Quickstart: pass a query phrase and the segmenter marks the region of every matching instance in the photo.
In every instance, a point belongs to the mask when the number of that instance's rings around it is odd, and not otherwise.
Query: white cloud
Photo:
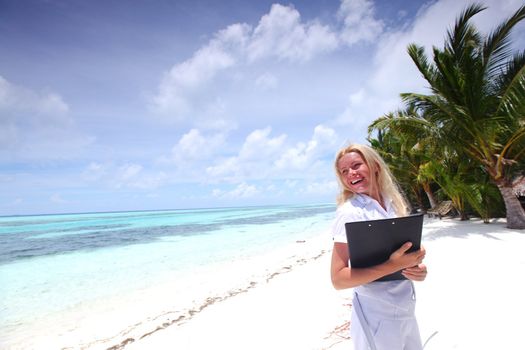
[[[63,100],[61,96],[53,92],[47,93],[38,93],[22,87],[14,85],[1,76],[0,77],[0,111],[6,112],[17,111],[32,112],[24,115],[26,116],[37,115],[45,115],[54,117],[56,122],[61,122],[66,123],[70,121],[64,116],[69,111],[69,107]]]
[[[264,90],[269,90],[273,89],[277,86],[278,82],[278,80],[276,76],[270,73],[265,73],[261,75],[255,80],[256,87],[257,86]]]
[[[208,176],[208,181],[215,182],[213,181],[237,180],[237,176],[240,176],[242,169],[240,165],[238,157],[230,157],[222,160],[217,164],[206,168],[206,173]]]
[[[48,93],[43,98],[39,99],[37,106],[38,111],[39,110],[43,112],[41,113],[48,114],[63,115],[69,111],[69,106],[63,101],[61,96],[55,93]]]
[[[124,164],[117,169],[114,179],[112,179],[113,185],[117,188],[123,188],[123,187],[147,190],[155,189],[165,184],[168,179],[167,174],[162,171],[155,172],[149,171],[144,171],[144,167],[139,164]]]
[[[338,183],[334,180],[327,180],[327,181],[307,183],[305,187],[300,187],[300,193],[311,195],[324,195],[332,193],[334,194],[334,198],[338,191]]]
[[[0,121],[0,150],[4,149],[8,149],[12,147],[17,143],[18,139],[18,128],[14,124],[14,122],[4,121]]]
[[[10,129],[10,138],[13,139],[17,138],[19,133],[28,128],[45,127],[63,128],[71,125],[72,121],[68,115],[69,107],[57,93],[38,93],[20,86],[14,85],[0,75],[0,125],[2,129],[6,128]]]
[[[143,168],[141,165],[137,164],[125,164],[118,169],[118,178],[123,181],[126,181],[131,179],[135,177],[141,172]]]
[[[338,142],[338,138],[334,130],[323,125],[319,125],[315,127],[312,138],[307,142],[299,142],[293,147],[287,149],[275,163],[277,168],[287,170],[295,169],[300,170],[309,168],[321,159],[326,157],[327,153],[330,154],[335,152],[334,149]]]
[[[287,136],[283,134],[273,138],[269,137],[271,130],[270,126],[263,129],[256,130],[249,134],[241,148],[239,154],[239,158],[242,160],[255,160],[259,161],[263,158],[270,158],[279,152]]]
[[[156,166],[164,167],[172,181],[177,181],[177,180],[194,182],[213,182],[217,176],[229,176],[237,170],[236,161],[235,156],[228,160],[228,156],[224,156],[232,146],[228,144],[228,137],[231,131],[226,126],[218,131],[214,129],[210,130],[206,130],[194,128],[183,134],[177,142],[172,148],[169,154],[158,157],[155,161]],[[222,161],[217,162],[218,158]]]
[[[189,59],[181,63],[175,65],[164,78],[160,85],[158,94],[153,99],[154,108],[160,112],[168,113],[178,119],[189,118],[194,111],[191,102],[193,95],[198,94],[200,88],[214,78],[216,74],[234,65],[239,56],[238,49],[243,47],[247,33],[250,27],[244,24],[234,24],[223,30],[218,32],[215,36],[208,44],[201,48]]]
[[[360,90],[356,92],[351,94],[349,98],[351,104],[359,104],[363,102],[365,97],[365,91],[362,89],[360,89]]]
[[[174,67],[169,74],[169,78],[179,86],[186,89],[193,89],[198,87],[204,82],[210,79],[215,75],[217,71],[230,67],[234,64],[234,57],[222,47],[222,43],[219,41],[213,41],[207,46],[202,48],[194,54],[193,58]]]
[[[229,120],[218,118],[214,118],[210,120],[201,121],[197,120],[195,123],[195,126],[200,129],[204,131],[217,132],[225,134],[227,136],[229,132],[230,132],[238,128],[238,124]]]
[[[91,162],[85,170],[83,171],[82,176],[83,179],[89,181],[96,181],[100,179],[106,175],[108,173],[106,168],[108,167],[103,164],[96,162]]]
[[[169,119],[204,124],[218,119],[225,120],[246,120],[246,112],[239,114],[236,105],[249,97],[244,91],[249,84],[255,87],[252,91],[266,93],[280,89],[290,96],[301,89],[301,83],[295,84],[283,77],[282,71],[277,72],[276,68],[301,66],[307,63],[312,64],[312,69],[324,69],[310,62],[319,62],[330,54],[337,55],[344,48],[360,43],[372,43],[365,49],[378,48],[370,53],[370,62],[362,70],[371,72],[368,77],[363,77],[365,83],[347,92],[351,103],[328,116],[333,117],[335,125],[352,126],[352,130],[361,130],[359,142],[365,142],[366,128],[372,120],[402,106],[398,93],[410,91],[425,92],[426,84],[408,56],[406,48],[409,43],[416,42],[430,49],[432,45],[441,46],[447,29],[452,26],[457,16],[467,4],[461,1],[445,0],[430,2],[422,5],[412,24],[409,20],[400,30],[385,32],[385,23],[377,17],[374,2],[369,0],[342,0],[337,13],[338,24],[324,24],[318,19],[304,21],[299,10],[290,5],[273,4],[268,13],[264,14],[255,26],[237,23],[217,32],[211,40],[194,53],[191,58],[174,66],[162,82],[153,101],[158,111],[164,111]],[[483,30],[494,29],[494,23],[507,17],[521,5],[520,0],[509,0],[502,2],[495,0],[485,0],[489,9],[474,17],[474,22]],[[281,111],[289,109],[280,99],[276,99],[283,107]],[[288,86],[293,92],[285,91]],[[303,101],[306,106],[311,101]],[[402,10],[397,15],[404,15]],[[271,107],[259,106],[264,109]]]
[[[62,198],[63,197],[59,194],[52,194],[49,199],[52,203],[57,204],[63,204],[69,202]]]
[[[274,4],[271,8],[270,12],[262,17],[258,25],[255,29],[248,47],[248,58],[251,62],[261,59],[274,56],[280,59],[286,59],[292,61],[305,61],[320,53],[327,52],[334,50],[338,44],[336,35],[328,26],[324,26],[317,22],[306,23],[302,24],[299,12],[291,6],[285,6],[278,4]]]
[[[289,189],[294,189],[298,187],[299,183],[297,180],[291,180],[287,179],[286,181],[285,179],[285,183],[286,187],[291,188]]]
[[[105,163],[91,162],[82,173],[82,180],[92,183],[100,183],[114,189],[131,188],[145,190],[149,190],[158,188],[166,184],[169,179],[167,174],[162,171],[154,171],[149,169],[145,169],[141,164],[132,163],[128,163],[120,165],[116,165],[112,163]]]
[[[144,190],[151,190],[156,189],[165,185],[169,178],[167,174],[162,171],[156,173],[146,174],[142,176],[134,181],[127,184],[129,188],[130,187],[139,189]]]
[[[213,189],[211,194],[214,198],[215,197],[219,198],[226,192],[221,189]]]
[[[219,112],[227,118],[234,119],[228,112],[228,102],[221,98],[225,93],[224,84],[244,86],[251,84],[257,87],[267,89],[275,88],[277,82],[276,75],[270,72],[266,72],[252,79],[250,73],[245,77],[242,73],[256,67],[262,67],[269,62],[288,64],[304,64],[324,55],[335,51],[344,45],[352,45],[362,41],[373,42],[382,31],[382,23],[374,18],[372,2],[364,1],[345,1],[341,3],[339,14],[342,25],[340,29],[325,25],[316,19],[306,22],[302,20],[299,11],[291,5],[285,6],[274,3],[268,13],[263,15],[255,28],[247,24],[233,24],[216,33],[211,40],[199,49],[187,60],[174,65],[161,81],[157,93],[151,100],[153,109],[171,120],[200,122],[215,119],[215,107],[219,106]]]
[[[69,107],[59,94],[52,92],[40,93],[12,83],[0,76],[0,156],[6,160],[34,160],[65,159],[74,157],[94,141],[94,138],[81,133],[76,129],[74,121],[69,114]]]
[[[219,189],[214,189],[211,195],[217,198],[236,199],[241,199],[252,198],[260,194],[260,191],[255,187],[257,186],[249,185],[244,182],[237,185],[237,187],[230,191],[226,191]]]
[[[271,128],[267,127],[268,128],[255,130],[247,136],[237,155],[220,160],[215,164],[206,168],[207,180],[212,182],[221,181],[239,182],[247,178],[265,178],[270,174],[272,161],[277,157],[286,139],[286,135],[282,134],[276,137],[270,137]]]
[[[321,179],[332,175],[332,169],[331,165],[335,148],[339,143],[339,138],[333,129],[321,125],[316,126],[310,139],[305,142],[298,142],[292,146],[286,144],[287,135],[271,136],[271,128],[259,129],[255,130],[247,136],[243,144],[236,155],[217,160],[212,165],[207,167],[205,182],[210,183],[243,183],[247,181],[276,180],[295,179],[290,181],[296,184],[298,179],[311,181],[317,179]]]
[[[197,129],[192,129],[182,136],[178,142],[172,149],[173,159],[178,162],[188,161],[201,159],[204,160],[215,153],[218,149],[224,145],[226,137],[226,133],[216,133],[208,135],[203,135],[201,131]]]
[[[384,26],[383,22],[374,18],[374,5],[372,1],[366,0],[342,0],[338,13],[338,17],[342,20],[344,24],[340,34],[340,39],[348,45],[352,45],[361,41],[368,42],[373,42],[383,32]]]

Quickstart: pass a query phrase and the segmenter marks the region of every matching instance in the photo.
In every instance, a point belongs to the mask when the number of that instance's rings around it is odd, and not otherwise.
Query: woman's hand
[[[422,263],[426,253],[425,249],[422,246],[419,250],[409,253],[406,252],[412,247],[412,242],[406,242],[397,250],[391,254],[388,263],[395,267],[396,271],[397,271],[417,266]]]
[[[403,270],[402,271],[403,276],[404,276],[408,279],[415,281],[424,281],[427,275],[427,269],[426,265],[422,264],[419,264],[419,265],[412,267],[407,268]]]

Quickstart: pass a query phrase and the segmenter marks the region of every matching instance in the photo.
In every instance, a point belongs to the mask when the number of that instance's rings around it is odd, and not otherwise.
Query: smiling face
[[[370,195],[370,169],[362,157],[358,152],[349,152],[341,157],[337,163],[337,169],[342,182],[350,190],[355,193],[358,193]]]

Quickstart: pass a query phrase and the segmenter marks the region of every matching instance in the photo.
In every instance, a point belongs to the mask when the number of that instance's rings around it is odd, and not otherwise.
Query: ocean
[[[248,289],[296,262],[302,244],[327,231],[334,215],[335,205],[322,204],[318,205],[171,210],[0,217],[0,349],[23,349],[50,345],[54,348],[107,348],[178,322],[186,322],[195,313],[209,305]],[[293,250],[281,248],[296,245]]]

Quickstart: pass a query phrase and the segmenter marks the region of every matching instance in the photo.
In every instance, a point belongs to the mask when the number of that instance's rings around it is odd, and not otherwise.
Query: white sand
[[[331,244],[329,235],[325,234],[318,238],[304,243],[297,243],[291,246],[293,251],[288,250],[288,254],[293,257],[288,265],[292,269],[284,268],[267,280],[259,281],[255,287],[207,307],[186,322],[168,327],[142,339],[129,344],[125,349],[203,349],[209,348],[224,349],[314,349],[313,344],[319,344],[334,331],[334,325],[344,325],[347,320],[349,307],[341,307],[345,302],[345,297],[332,288],[327,269],[329,265]]]
[[[503,221],[484,224],[480,221],[464,222],[448,219],[441,222],[438,220],[425,225],[424,236],[427,253],[426,263],[429,267],[429,275],[425,282],[418,284],[418,305],[417,314],[424,339],[438,332],[429,342],[425,350],[450,349],[525,349],[525,340],[522,333],[525,310],[524,298],[525,294],[525,231],[506,229]]]
[[[423,242],[427,251],[426,263],[429,269],[427,280],[417,284],[418,307],[417,312],[423,340],[431,338],[424,350],[452,349],[524,349],[525,340],[521,334],[522,318],[525,313],[525,280],[525,231],[506,229],[503,221],[484,224],[477,220],[462,223],[456,219],[425,219]],[[331,242],[325,234],[320,239],[297,244],[296,249],[304,255],[304,249],[311,252],[303,259],[296,259],[291,269],[285,268],[267,281],[259,281],[253,288],[208,306],[184,322],[175,323],[127,345],[125,349],[264,349],[353,349],[352,342],[348,335],[348,325],[350,310],[351,290],[335,292],[330,283],[329,272]],[[311,249],[318,250],[312,256]]]

